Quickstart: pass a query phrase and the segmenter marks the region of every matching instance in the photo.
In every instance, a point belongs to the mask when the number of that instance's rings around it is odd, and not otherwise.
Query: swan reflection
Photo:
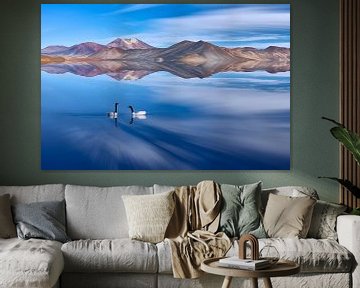
[[[107,115],[110,119],[117,119],[118,117],[118,107],[119,103],[116,102],[114,105],[115,105],[114,110],[115,111],[108,112]]]
[[[131,120],[130,118],[129,124],[133,124],[135,119],[138,120],[146,120],[147,118],[147,113],[145,110],[135,111],[134,107],[131,105],[127,106],[130,110]],[[115,111],[107,112],[107,117],[114,120],[114,126],[117,127],[118,127],[118,120],[120,115],[118,110],[119,104],[117,101],[115,104],[114,102],[114,110]]]

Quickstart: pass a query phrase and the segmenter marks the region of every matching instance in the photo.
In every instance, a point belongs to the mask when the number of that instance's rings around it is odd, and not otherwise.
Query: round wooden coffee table
[[[258,288],[258,278],[263,278],[264,282],[266,288],[272,288],[270,277],[274,277],[287,276],[299,273],[300,271],[300,266],[294,262],[286,260],[280,260],[269,268],[260,270],[248,270],[232,268],[225,267],[219,266],[218,260],[222,258],[212,258],[203,261],[201,265],[201,270],[211,274],[221,275],[225,277],[222,288],[229,288],[233,277],[250,278],[252,279],[253,287]]]

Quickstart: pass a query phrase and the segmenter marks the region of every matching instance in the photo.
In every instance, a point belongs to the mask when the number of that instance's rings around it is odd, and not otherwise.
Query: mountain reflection
[[[69,62],[42,64],[40,70],[52,74],[63,74],[68,72],[79,76],[92,77],[100,75],[106,75],[116,80],[137,80],[156,72],[164,71],[185,79],[196,78],[205,78],[221,72],[242,72],[265,71],[270,73],[285,72],[290,70],[290,66],[289,62],[267,61],[257,61],[256,60],[241,62],[216,62],[209,64],[199,65],[195,66],[184,63],[170,62],[162,62],[162,63],[138,61],[99,61],[79,62],[75,63]]]
[[[241,47],[233,48],[221,47],[205,41],[195,41],[184,40],[166,48],[156,48],[135,38],[130,41],[119,38],[105,46],[92,42],[81,43],[70,47],[62,46],[49,46],[41,50],[41,69],[46,72],[54,74],[60,74],[68,72],[82,76],[90,77],[105,74],[117,80],[136,80],[156,72],[164,71],[185,79],[196,78],[205,78],[220,72],[250,72],[262,70],[270,73],[285,72],[290,70],[290,48],[270,46],[265,49],[258,49],[251,47]]]

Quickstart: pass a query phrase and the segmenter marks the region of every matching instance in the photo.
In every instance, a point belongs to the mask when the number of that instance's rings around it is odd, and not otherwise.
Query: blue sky
[[[117,38],[137,38],[155,47],[167,47],[183,40],[197,41],[201,40],[210,42],[217,45],[228,47],[237,47],[250,46],[258,48],[265,48],[271,45],[286,47],[290,47],[290,4],[285,4],[41,4],[41,48],[51,45],[62,45],[69,46],[90,41],[106,44]]]

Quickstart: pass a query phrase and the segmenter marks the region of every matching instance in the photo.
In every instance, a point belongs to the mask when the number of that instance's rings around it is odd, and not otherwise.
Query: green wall
[[[292,40],[291,113],[291,171],[141,171],[137,172],[117,171],[104,172],[100,171],[41,171],[40,166],[40,12],[40,3],[56,3],[56,1],[16,0],[2,0],[0,11],[1,40],[0,110],[0,185],[23,185],[45,183],[66,183],[103,186],[141,184],[150,186],[154,183],[175,185],[192,184],[204,179],[213,179],[222,183],[242,184],[262,180],[265,187],[284,185],[308,185],[316,188],[324,200],[338,201],[338,185],[327,180],[317,179],[319,175],[338,176],[338,147],[328,131],[331,125],[320,119],[324,116],[338,118],[338,86],[339,72],[338,63],[339,59],[338,34],[338,0],[290,0],[292,12]],[[61,3],[118,3],[122,1],[63,1]],[[289,1],[253,1],[249,0],[242,3],[289,3]],[[181,1],[190,3],[195,1]]]

